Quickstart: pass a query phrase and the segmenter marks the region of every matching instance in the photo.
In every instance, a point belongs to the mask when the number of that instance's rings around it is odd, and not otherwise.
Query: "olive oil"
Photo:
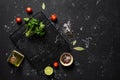
[[[19,67],[22,62],[24,58],[24,55],[15,50],[14,49],[8,58],[8,60],[7,61],[16,67]]]

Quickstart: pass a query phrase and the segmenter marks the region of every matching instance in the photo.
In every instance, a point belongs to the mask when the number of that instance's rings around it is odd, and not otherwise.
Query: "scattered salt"
[[[83,27],[81,27],[80,29],[82,32],[83,28]]]
[[[76,16],[76,19],[80,18],[78,17],[80,16]]]
[[[10,31],[10,27],[8,25],[4,25],[4,29],[7,33],[8,32]]]
[[[31,75],[29,74],[31,73],[26,73],[27,76]]]
[[[100,68],[102,69],[103,67],[101,64]]]
[[[96,31],[96,26],[94,28]]]
[[[72,3],[72,6],[75,7],[75,5],[76,4]]]
[[[58,40],[58,38],[59,36],[57,34],[56,39],[54,42],[55,44]]]
[[[93,62],[89,61],[88,61],[89,64]]]
[[[85,20],[91,19],[90,18],[90,16],[88,14],[86,17],[85,15]]]
[[[97,0],[96,5],[98,5],[99,4],[101,0]]]
[[[12,71],[11,69],[10,74],[13,74],[13,70]]]
[[[67,74],[66,73],[62,74],[65,76],[63,77],[67,77]]]
[[[59,74],[58,73],[59,77],[63,76],[60,74]]]
[[[76,61],[75,60],[75,65],[78,66],[80,65],[80,63]]]
[[[17,6],[14,7],[17,8]]]
[[[70,32],[71,30],[71,22],[69,20],[66,24],[65,22],[63,26],[64,27],[63,31],[64,29],[64,33]]]
[[[92,37],[89,37],[85,39],[82,39],[83,43],[84,41],[85,43],[86,48],[88,48],[90,43],[90,40],[92,40]]]
[[[5,28],[7,28],[7,25],[4,25]]]
[[[80,72],[80,69],[75,70],[78,72]]]
[[[79,33],[76,34],[79,35]]]
[[[8,53],[5,53],[6,56],[8,56]]]
[[[104,74],[100,75],[103,77],[104,77]]]

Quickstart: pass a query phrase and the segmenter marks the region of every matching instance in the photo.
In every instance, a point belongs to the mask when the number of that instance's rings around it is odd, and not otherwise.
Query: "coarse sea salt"
[[[63,26],[64,30],[63,28],[64,33],[70,32],[71,30],[71,24],[70,20],[68,21],[66,22],[68,23],[64,23]]]

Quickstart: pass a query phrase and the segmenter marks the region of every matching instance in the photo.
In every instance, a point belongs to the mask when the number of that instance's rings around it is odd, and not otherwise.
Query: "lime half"
[[[46,66],[48,67],[45,67],[44,71],[45,75],[49,76],[53,74],[53,68],[50,66]]]

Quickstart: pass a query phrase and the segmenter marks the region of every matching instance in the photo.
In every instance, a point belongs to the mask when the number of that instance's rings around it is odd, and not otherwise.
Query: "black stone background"
[[[73,50],[72,53],[74,57],[74,65],[75,66],[70,69],[64,69],[60,68],[55,70],[55,75],[56,79],[54,80],[120,80],[120,76],[119,78],[120,72],[120,49],[119,51],[120,45],[120,18],[119,20],[120,14],[120,9],[119,5],[120,1],[118,0],[1,0],[0,3],[0,28],[1,26],[0,33],[0,80],[42,80],[39,74],[40,73],[33,69],[26,59],[24,61],[20,68],[15,68],[7,63],[7,58],[12,50],[15,49],[8,37],[11,32],[12,32],[20,26],[12,27],[16,24],[14,20],[16,16],[19,16],[24,17],[28,16],[25,11],[26,6],[30,6],[33,8],[34,12],[33,14],[41,10],[41,6],[43,2],[46,4],[46,9],[44,10],[46,17],[47,15],[48,18],[51,13],[56,13],[58,16],[58,23],[56,23],[56,27],[60,33],[61,31],[62,33],[62,28],[64,23],[67,23],[67,21],[71,21],[71,27],[74,32],[74,35],[72,39],[67,38],[65,34],[62,35],[66,38],[69,43],[74,40],[78,40],[76,46],[81,46],[85,48],[85,51],[78,52]]]

